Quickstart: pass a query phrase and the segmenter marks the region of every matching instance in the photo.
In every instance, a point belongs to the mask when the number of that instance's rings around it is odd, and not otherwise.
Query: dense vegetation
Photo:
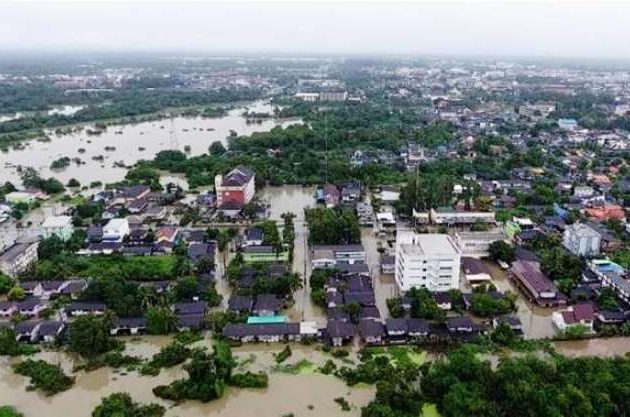
[[[312,244],[327,244],[331,245],[340,244],[351,244],[360,243],[361,232],[357,217],[354,212],[344,208],[337,208],[333,209],[327,208],[316,208],[314,209],[307,209],[305,212],[308,225],[309,235],[309,242]]]
[[[45,395],[52,395],[69,389],[74,383],[74,378],[67,376],[59,365],[51,364],[42,360],[36,360],[28,359],[13,365],[13,370],[18,374],[26,376],[30,378],[30,385],[26,388],[30,390],[35,389],[41,390]]]
[[[205,402],[221,398],[225,391],[227,385],[255,388],[262,388],[267,386],[267,375],[250,373],[240,374],[233,374],[232,371],[236,364],[232,356],[231,350],[228,345],[222,342],[216,342],[211,353],[200,350],[196,350],[192,353],[190,362],[183,366],[188,374],[188,378],[177,380],[168,385],[155,387],[153,391],[157,396],[178,402],[189,399]]]
[[[166,410],[163,406],[155,404],[150,404],[146,405],[137,403],[133,401],[129,394],[125,393],[114,393],[102,399],[101,403],[92,411],[92,417],[159,417],[163,416]]]

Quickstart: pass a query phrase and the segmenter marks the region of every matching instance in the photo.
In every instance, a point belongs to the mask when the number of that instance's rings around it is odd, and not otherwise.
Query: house
[[[25,300],[18,303],[17,308],[19,314],[23,316],[30,317],[36,317],[44,310],[48,307],[48,303],[38,298],[29,298]]]
[[[486,283],[491,282],[492,279],[490,273],[490,269],[480,260],[476,258],[466,257],[463,256],[461,259],[461,267],[464,278],[467,283],[472,287],[478,286],[478,285]]]
[[[38,297],[36,298],[42,297],[44,292],[42,282],[38,281],[22,281],[17,284],[22,289],[27,297]]]
[[[348,203],[357,202],[361,197],[361,185],[355,182],[351,182],[343,185],[341,189],[341,201],[344,203]]]
[[[335,185],[331,184],[325,184],[323,188],[323,196],[325,205],[327,208],[331,208],[335,207],[339,204],[340,198],[340,194],[338,189]]]
[[[177,321],[175,326],[177,330],[181,332],[185,331],[198,330],[203,328],[205,318],[205,314],[178,314],[177,317]]]
[[[24,342],[33,343],[36,341],[36,333],[37,327],[39,323],[35,321],[23,321],[16,324],[13,329],[15,333],[16,337],[16,341],[20,342]]]
[[[621,206],[613,204],[608,204],[601,206],[596,206],[588,207],[584,210],[586,215],[594,221],[598,222],[602,222],[610,220],[616,220],[625,221],[625,212]]]
[[[38,259],[38,241],[33,242],[13,244],[10,248],[0,255],[0,272],[11,277],[15,277],[20,274],[27,271]]]
[[[599,254],[600,252],[602,237],[597,231],[588,225],[583,223],[576,223],[566,226],[563,237],[563,246],[572,253],[579,256],[594,256]]]
[[[4,301],[0,302],[0,317],[1,317],[5,318],[10,317],[16,313],[17,313],[17,303],[12,301]]]
[[[264,233],[262,229],[256,227],[254,228],[250,228],[246,230],[245,235],[244,246],[259,246],[263,245],[264,237]]]
[[[593,326],[595,317],[595,313],[592,304],[588,303],[583,303],[572,306],[565,310],[552,313],[552,321],[559,331],[564,331],[571,327],[579,325],[587,328],[589,332],[593,332]]]
[[[395,272],[395,255],[383,253],[380,257],[381,273],[384,274],[394,274]]]
[[[46,218],[41,227],[42,237],[46,239],[55,236],[64,241],[70,240],[74,230],[72,222],[72,217],[68,216],[54,216]]]
[[[215,178],[215,187],[217,202],[219,209],[227,203],[235,203],[241,207],[251,201],[255,193],[255,174],[253,170],[248,167],[240,165],[224,176],[218,174]]]
[[[235,295],[231,295],[228,301],[228,311],[239,313],[245,313],[249,314],[252,310],[254,302],[253,298],[250,296]]]
[[[385,323],[386,331],[388,338],[398,340],[403,340],[407,337],[408,333],[408,329],[407,320],[404,318],[395,318],[391,319],[387,319]]]
[[[51,281],[42,281],[41,284],[42,291],[40,297],[45,300],[48,300],[57,296],[60,295],[62,290],[66,284],[66,281],[53,280]]]
[[[106,308],[106,304],[99,302],[81,302],[78,301],[70,303],[65,310],[66,314],[70,317],[82,316],[90,314],[95,315],[101,315],[105,314]]]
[[[266,245],[260,246],[248,246],[243,249],[242,253],[243,259],[245,263],[257,263],[280,262],[287,262],[289,253],[285,250],[277,253],[274,247]]]
[[[521,321],[518,317],[511,315],[505,315],[501,316],[495,317],[492,320],[492,324],[495,329],[499,327],[499,326],[503,324],[507,324],[515,333],[519,334],[523,334],[523,326]]]
[[[420,234],[408,231],[398,231],[396,238],[396,260],[395,281],[400,291],[405,292],[413,288],[426,288],[430,291],[447,291],[451,289],[457,289],[459,285],[460,269],[460,255],[459,250],[449,235],[443,234]]]
[[[475,328],[473,322],[469,316],[459,316],[455,317],[451,317],[447,319],[447,328],[450,334],[458,334],[467,333],[469,334],[473,332]]]
[[[216,246],[214,243],[191,243],[188,247],[187,251],[187,255],[190,261],[194,264],[198,263],[200,260],[205,258],[210,260],[213,265],[215,260]]]
[[[297,341],[301,339],[301,330],[300,323],[280,323],[258,324],[251,324],[238,323],[226,325],[223,330],[223,335],[227,340],[238,341],[245,343],[250,342],[264,342],[268,343],[286,341]]]
[[[407,324],[407,328],[408,336],[412,338],[416,338],[427,337],[430,331],[430,327],[427,321],[423,319],[411,318],[406,320]]]
[[[352,264],[359,263],[365,263],[366,255],[364,248],[361,244],[351,244],[347,245],[314,245],[312,249],[312,265],[314,269],[321,268],[329,268],[342,263]]]
[[[355,328],[352,324],[345,321],[332,319],[327,322],[326,332],[332,346],[341,346],[346,344],[350,342],[354,338],[355,332]]]
[[[127,210],[131,213],[136,215],[142,213],[148,208],[149,204],[148,200],[145,198],[139,198],[141,199],[137,199],[129,201],[126,205]]]
[[[103,230],[102,226],[98,225],[90,225],[87,230],[86,235],[86,241],[89,243],[98,243],[102,241],[103,239]]]
[[[400,189],[396,187],[390,186],[380,186],[380,200],[384,203],[394,203],[400,199]]]
[[[208,303],[204,301],[197,301],[195,302],[187,302],[177,303],[173,305],[173,310],[176,314],[180,316],[189,315],[200,315],[204,316],[208,310]]]
[[[151,190],[149,186],[143,185],[135,185],[129,187],[123,188],[115,197],[116,199],[121,200],[125,203],[128,203],[137,200],[144,199],[149,196]]]
[[[135,317],[131,318],[119,318],[114,321],[110,330],[110,334],[113,336],[130,335],[135,335],[142,334],[146,332],[146,319],[143,317]]]
[[[145,217],[147,220],[154,221],[161,221],[165,219],[168,213],[166,207],[162,206],[154,206],[149,208],[148,208],[145,213]]]
[[[521,289],[525,290],[527,296],[531,300],[542,306],[555,306],[565,304],[567,300],[560,293],[555,285],[540,269],[540,264],[537,262],[518,260],[512,263],[511,271],[514,281]]]
[[[155,243],[174,243],[178,240],[179,236],[179,228],[172,226],[162,226],[164,227],[159,227],[155,233]]]
[[[128,220],[123,218],[115,218],[110,220],[103,228],[103,241],[112,242],[122,242],[130,233],[130,229]]]
[[[36,340],[40,340],[44,343],[54,343],[58,341],[61,337],[65,329],[65,325],[64,322],[56,320],[46,320],[39,323],[36,327],[35,332],[35,336]]]
[[[283,305],[283,301],[274,294],[258,294],[256,298],[253,309],[253,314],[260,316],[274,316],[282,309]]]
[[[364,343],[371,345],[382,344],[385,336],[385,327],[380,321],[371,319],[363,319],[359,321],[359,333]]]
[[[595,316],[596,320],[596,324],[600,326],[611,325],[618,326],[624,324],[627,320],[627,318],[623,311],[619,310],[602,310],[597,312]]]

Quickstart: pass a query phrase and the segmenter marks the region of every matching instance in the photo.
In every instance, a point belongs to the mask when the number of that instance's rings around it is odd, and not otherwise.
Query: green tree
[[[109,320],[90,315],[78,317],[70,324],[69,330],[68,345],[70,351],[75,352],[87,357],[92,357],[107,352],[119,345],[109,336],[110,325]]]
[[[177,322],[177,318],[171,309],[167,307],[150,307],[146,313],[147,329],[148,334],[168,334],[175,330]]]
[[[118,392],[110,395],[102,399],[100,404],[92,411],[92,417],[159,417],[163,416],[166,410],[162,405],[152,404],[145,405],[134,402],[131,398],[129,394]]]

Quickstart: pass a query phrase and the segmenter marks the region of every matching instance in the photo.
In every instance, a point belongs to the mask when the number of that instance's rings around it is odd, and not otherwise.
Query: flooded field
[[[0,182],[9,181],[19,183],[18,166],[33,167],[46,177],[53,176],[65,183],[71,178],[79,179],[82,184],[88,184],[92,181],[115,182],[124,178],[127,169],[113,166],[115,165],[131,165],[141,159],[150,159],[160,150],[177,148],[183,151],[185,146],[189,146],[191,156],[206,153],[209,146],[213,141],[220,141],[225,144],[231,130],[240,135],[248,135],[254,132],[268,131],[276,126],[287,126],[300,120],[283,121],[271,119],[264,120],[260,123],[248,123],[241,115],[244,111],[263,112],[273,112],[272,106],[265,102],[255,102],[249,105],[229,111],[227,115],[218,118],[184,117],[174,117],[172,125],[169,119],[131,124],[109,126],[106,131],[98,135],[89,135],[86,130],[60,135],[48,131],[51,142],[30,141],[21,149],[0,153]],[[80,158],[81,164],[72,163],[61,170],[51,170],[50,166],[53,161],[62,157]],[[63,108],[56,111],[65,112],[76,110]],[[116,149],[105,150],[106,146]],[[101,156],[103,160],[93,160]]]
[[[184,416],[188,417],[215,416],[227,417],[282,416],[293,412],[297,416],[325,417],[341,414],[340,408],[333,398],[344,397],[353,406],[352,411],[342,413],[348,416],[360,416],[360,406],[366,405],[374,396],[374,387],[350,388],[337,378],[316,373],[314,369],[332,357],[310,346],[292,345],[293,354],[285,363],[294,364],[301,360],[308,360],[313,365],[301,373],[291,374],[274,371],[275,362],[272,354],[281,351],[284,345],[275,344],[271,345],[253,345],[234,349],[234,355],[241,365],[237,372],[247,369],[254,371],[262,370],[270,373],[269,388],[262,390],[230,388],[222,399],[205,404],[194,401],[188,401],[176,406],[153,395],[152,388],[184,376],[185,372],[179,367],[164,369],[156,377],[143,377],[134,372],[126,373],[103,368],[88,373],[78,372],[75,386],[69,390],[48,398],[39,393],[26,391],[26,378],[13,373],[9,366],[10,361],[5,358],[0,362],[0,404],[14,406],[28,417],[50,416],[87,417],[103,397],[115,392],[127,392],[137,401],[159,403],[167,407],[167,417]],[[139,340],[128,340],[127,353],[149,357],[168,341],[168,337],[144,337]],[[68,354],[45,352],[36,356],[61,364],[69,372],[72,368],[74,360]],[[210,346],[210,340],[204,340],[197,344]]]

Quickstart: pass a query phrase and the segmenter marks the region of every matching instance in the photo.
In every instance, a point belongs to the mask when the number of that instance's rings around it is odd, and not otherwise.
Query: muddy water
[[[293,271],[299,273],[303,278],[303,287],[294,293],[295,304],[286,312],[290,319],[295,320],[315,321],[322,326],[326,324],[325,312],[311,302],[308,282],[308,278],[312,272],[309,256],[307,227],[305,222],[304,209],[315,206],[314,193],[315,187],[288,186],[280,187],[266,187],[258,194],[262,200],[270,204],[269,219],[278,221],[279,225],[283,225],[282,213],[292,212],[297,216],[294,220],[295,230],[295,237]]]
[[[630,353],[630,337],[618,337],[616,338],[601,338],[577,341],[563,341],[555,342],[554,345],[557,351],[565,355],[574,357],[577,356],[598,356],[602,357],[623,356]]]
[[[48,132],[51,142],[30,141],[21,149],[0,153],[0,181],[20,182],[16,166],[34,167],[44,176],[54,176],[65,183],[71,178],[77,178],[83,185],[97,180],[105,183],[118,181],[124,178],[126,169],[112,166],[117,161],[129,166],[141,159],[150,159],[160,150],[177,148],[183,150],[185,146],[190,146],[190,155],[206,154],[209,145],[214,141],[221,141],[225,144],[230,131],[234,131],[241,135],[248,135],[254,132],[267,131],[278,125],[286,126],[299,120],[283,121],[268,119],[259,124],[254,123],[248,124],[241,114],[246,110],[258,112],[272,112],[272,106],[264,102],[256,102],[247,106],[229,111],[227,115],[217,118],[175,117],[172,126],[170,120],[162,120],[133,124],[109,126],[106,131],[99,135],[88,135],[85,130],[63,135]],[[59,170],[51,170],[50,165],[54,160],[66,156],[72,158],[78,157],[85,163],[80,165],[73,163],[69,166]],[[104,161],[96,161],[91,158],[100,155],[104,157]],[[114,146],[116,150],[106,151],[105,146]],[[79,152],[80,148],[85,149],[84,153]]]
[[[374,288],[376,303],[383,319],[389,317],[386,299],[397,296],[397,290],[393,275],[384,275],[380,273],[380,254],[378,251],[378,245],[379,239],[375,234],[375,229],[371,227],[364,227],[361,231],[361,241],[366,253],[366,261],[369,266]]]
[[[184,376],[185,372],[179,367],[164,369],[156,377],[143,377],[134,372],[128,374],[104,368],[89,373],[77,372],[75,386],[69,390],[51,397],[46,397],[39,393],[26,391],[26,378],[13,373],[9,366],[10,361],[5,358],[0,361],[0,404],[14,406],[27,417],[54,416],[80,417],[89,416],[102,397],[115,392],[127,392],[137,401],[159,403],[168,408],[166,415],[171,417],[178,416],[196,417],[207,416],[236,417],[280,416],[290,413],[300,416],[325,417],[340,414],[341,410],[333,400],[338,397],[345,397],[353,406],[353,410],[343,415],[360,416],[360,406],[366,405],[374,396],[374,387],[350,388],[337,378],[314,373],[292,375],[272,371],[275,363],[272,355],[282,349],[284,345],[275,344],[271,345],[253,345],[234,349],[234,355],[240,363],[246,363],[237,372],[246,370],[270,372],[270,385],[264,390],[230,389],[222,399],[206,404],[190,401],[177,406],[153,396],[152,388]],[[149,357],[168,341],[168,337],[144,337],[138,340],[128,339],[127,353]],[[285,362],[289,364],[305,359],[319,366],[332,357],[319,351],[314,347],[293,345],[293,355]],[[37,356],[52,362],[60,363],[69,373],[75,360],[64,353],[44,352]],[[198,345],[210,345],[210,340],[203,340]]]
[[[520,319],[523,325],[526,338],[534,339],[552,337],[556,334],[556,330],[551,320],[552,311],[556,311],[552,308],[543,308],[535,305],[524,299],[518,288],[516,288],[508,278],[506,272],[492,262],[485,263],[490,269],[493,282],[500,291],[510,291],[518,295],[517,302],[517,306],[518,310],[516,314]]]

